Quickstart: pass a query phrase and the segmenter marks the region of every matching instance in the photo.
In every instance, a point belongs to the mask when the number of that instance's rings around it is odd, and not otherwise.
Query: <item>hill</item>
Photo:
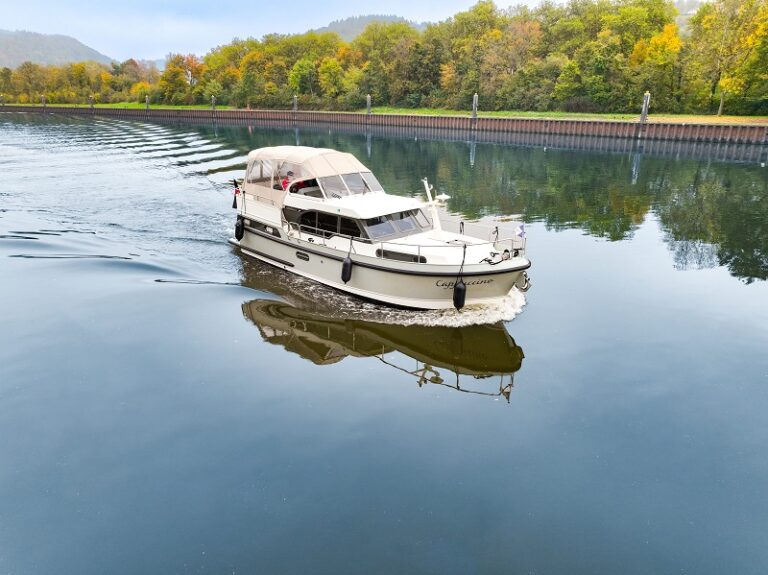
[[[71,62],[77,62],[92,60],[102,63],[109,64],[112,59],[85,45],[74,38],[63,35],[52,35],[23,31],[14,31],[0,30],[0,67],[16,68],[25,61],[31,61],[38,64],[53,65],[59,65]]]
[[[392,15],[367,15],[363,16],[356,16],[334,21],[322,28],[315,29],[314,31],[319,33],[328,32],[337,32],[345,41],[350,42],[357,36],[372,22],[390,23],[395,22],[404,22],[409,24],[418,30],[422,30],[426,27],[426,23],[417,23],[409,21],[401,17]]]

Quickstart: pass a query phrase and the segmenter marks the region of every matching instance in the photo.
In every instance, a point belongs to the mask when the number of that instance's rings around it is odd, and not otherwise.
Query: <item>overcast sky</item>
[[[260,37],[271,32],[298,33],[324,26],[332,21],[351,16],[373,14],[393,14],[418,22],[443,20],[474,5],[477,0],[443,0],[439,2],[415,2],[411,0],[386,0],[355,2],[347,0],[250,0],[213,0],[206,2],[198,0],[102,0],[98,2],[83,0],[0,0],[0,29],[69,35],[119,62],[129,58],[160,59],[170,52],[204,54],[217,45],[228,43],[234,38]],[[510,3],[497,0],[496,5],[505,9]],[[534,6],[538,1],[527,0]]]

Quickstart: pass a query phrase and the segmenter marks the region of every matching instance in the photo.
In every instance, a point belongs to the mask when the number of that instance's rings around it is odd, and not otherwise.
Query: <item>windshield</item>
[[[318,180],[327,197],[338,198],[345,196],[363,194],[371,191],[376,192],[384,191],[382,186],[371,172],[364,172],[360,173],[352,173],[318,178]]]
[[[378,240],[390,237],[399,237],[421,232],[432,228],[431,224],[421,211],[416,209],[386,215],[368,219],[364,221],[366,231],[370,239]]]

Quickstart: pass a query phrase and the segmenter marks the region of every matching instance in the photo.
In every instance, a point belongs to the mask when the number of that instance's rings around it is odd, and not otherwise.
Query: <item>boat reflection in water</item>
[[[317,365],[334,364],[349,356],[374,358],[413,378],[420,388],[428,384],[449,387],[465,393],[504,397],[509,402],[515,374],[521,367],[524,355],[501,321],[492,325],[446,326],[402,325],[388,321],[371,321],[369,312],[361,314],[367,319],[359,319],[347,310],[343,313],[321,303],[329,300],[324,297],[304,298],[286,284],[287,274],[276,277],[274,270],[264,273],[262,265],[246,265],[246,286],[279,294],[287,301],[268,298],[255,299],[242,305],[243,315],[254,323],[265,341],[282,347]]]

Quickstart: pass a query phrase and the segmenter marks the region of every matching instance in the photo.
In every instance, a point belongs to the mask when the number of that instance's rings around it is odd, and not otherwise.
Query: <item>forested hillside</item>
[[[101,102],[128,98],[175,104],[205,103],[215,96],[218,102],[244,107],[289,108],[295,93],[304,109],[360,109],[369,93],[375,105],[468,109],[476,92],[483,110],[551,110],[609,112],[637,112],[645,90],[652,92],[652,112],[701,113],[721,111],[745,114],[768,113],[768,0],[714,0],[703,4],[689,17],[685,33],[676,24],[678,12],[670,0],[571,0],[563,5],[545,2],[533,9],[522,6],[503,11],[490,0],[485,0],[445,21],[427,26],[422,33],[404,22],[372,23],[350,43],[335,33],[271,34],[259,39],[237,39],[199,58],[193,55],[171,55],[161,76],[128,63],[82,74],[71,67],[40,67],[26,64],[14,71],[0,71],[0,93],[33,102],[45,93],[50,101],[82,102],[90,92]]]
[[[313,30],[317,33],[336,32],[345,42],[350,42],[362,33],[368,25],[375,22],[384,23],[388,23],[401,22],[409,24],[418,30],[423,30],[427,24],[418,24],[408,21],[402,17],[391,15],[367,15],[365,16],[356,16],[334,21],[327,26]]]
[[[7,67],[14,68],[26,61],[47,65],[59,65],[74,62],[80,62],[90,60],[106,64],[111,62],[110,58],[83,44],[74,38],[62,35],[52,35],[23,31],[12,31],[0,30],[0,67]]]

